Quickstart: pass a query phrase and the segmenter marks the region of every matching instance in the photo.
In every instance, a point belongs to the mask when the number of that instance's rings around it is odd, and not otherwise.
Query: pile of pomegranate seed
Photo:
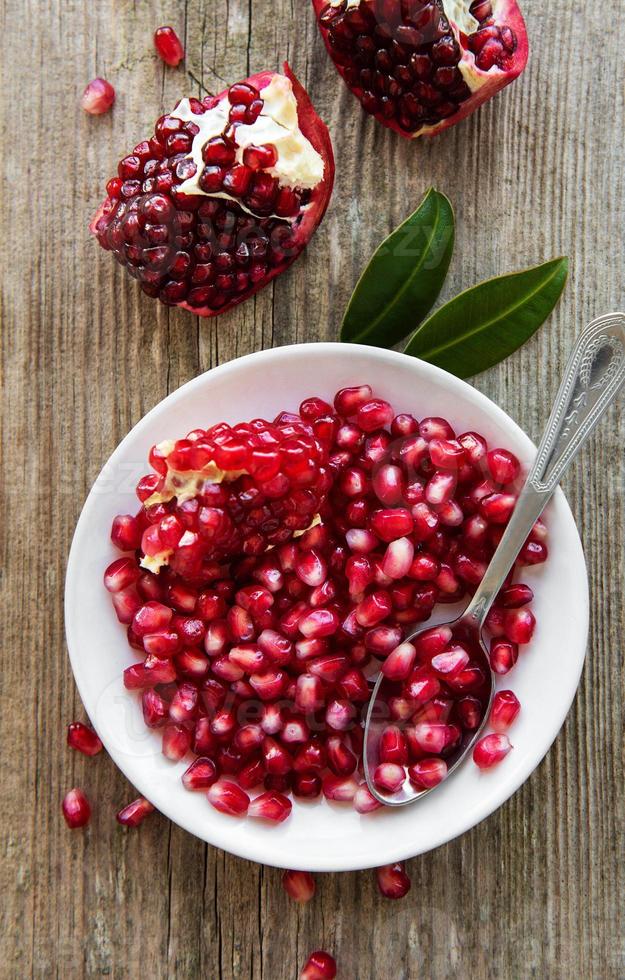
[[[513,483],[520,473],[517,459],[504,449],[490,448],[477,432],[456,433],[445,419],[401,414],[363,385],[338,392],[332,405],[317,397],[305,399],[298,412],[283,412],[274,420],[196,429],[184,439],[155,446],[149,455],[154,472],[140,481],[136,492],[143,504],[137,514],[115,517],[111,537],[124,556],[111,563],[103,579],[139,660],[124,671],[124,686],[140,693],[146,726],[161,730],[163,754],[173,761],[190,758],[182,779],[187,790],[204,792],[212,805],[225,814],[282,822],[291,814],[291,797],[348,802],[362,815],[380,808],[362,777],[363,709],[370,695],[370,677],[381,668],[394,692],[389,701],[390,723],[382,735],[376,784],[392,793],[408,777],[417,788],[429,789],[445,778],[449,762],[484,719],[486,673],[474,650],[445,627],[434,627],[412,644],[403,637],[428,619],[436,605],[466,599],[476,590],[516,502]],[[488,619],[493,670],[502,675],[511,669],[534,630],[530,586],[515,582],[511,573]],[[474,758],[481,769],[497,763],[511,747],[504,732],[517,716],[520,705],[511,691],[498,692],[490,718],[495,732],[476,744]],[[516,565],[541,563],[547,556],[545,525],[538,521]]]
[[[360,101],[365,111],[405,135],[412,135],[430,127],[441,130],[461,118],[461,110],[466,106],[465,114],[480,104],[474,95],[486,82],[484,74],[493,69],[496,79],[488,82],[488,96],[522,72],[527,57],[524,25],[515,2],[495,4],[487,0],[450,4],[443,0],[364,0],[358,3],[341,0],[313,0],[320,28],[329,52],[344,80]],[[522,32],[522,49],[517,53],[518,39],[510,21]],[[462,18],[469,14],[471,18],[469,29]]]

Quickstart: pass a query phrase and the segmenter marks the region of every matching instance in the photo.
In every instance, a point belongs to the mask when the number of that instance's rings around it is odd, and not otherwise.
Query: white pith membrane
[[[276,165],[262,171],[278,179],[280,187],[303,190],[312,190],[323,180],[325,167],[323,159],[299,128],[296,98],[290,78],[277,74],[259,93],[265,105],[253,125],[237,125],[235,136],[237,146],[236,163],[243,163],[243,152],[247,146],[274,145],[279,156]],[[248,213],[254,214],[241,200],[223,191],[207,192],[200,187],[199,181],[205,165],[202,155],[203,148],[211,138],[222,135],[229,123],[230,104],[225,96],[216,106],[199,115],[193,112],[188,98],[182,99],[170,115],[185,122],[192,122],[199,127],[199,132],[195,135],[189,157],[195,163],[196,173],[177,187],[179,193],[229,200]],[[286,221],[294,219],[280,218]]]
[[[176,498],[179,505],[199,495],[206,483],[219,484],[223,482],[233,482],[242,476],[247,474],[247,470],[238,470],[224,471],[212,461],[200,470],[192,470],[178,471],[168,466],[164,484],[161,490],[152,494],[144,503],[144,508],[157,504],[166,503]],[[174,549],[168,549],[153,556],[143,555],[139,565],[156,575],[161,568],[167,565]],[[175,440],[165,440],[156,446],[162,456],[167,457],[175,448]],[[313,519],[309,527],[293,533],[294,538],[301,536],[308,530],[322,522],[318,513]],[[177,547],[185,547],[184,534]],[[191,538],[188,543],[195,539]]]

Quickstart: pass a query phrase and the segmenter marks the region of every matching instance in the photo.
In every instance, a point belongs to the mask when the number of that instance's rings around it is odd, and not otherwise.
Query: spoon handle
[[[625,382],[625,313],[612,313],[595,319],[582,332],[571,355],[534,463],[525,483],[505,532],[482,581],[462,619],[481,628],[495,599],[537,519],[543,511],[568,467],[586,442]]]

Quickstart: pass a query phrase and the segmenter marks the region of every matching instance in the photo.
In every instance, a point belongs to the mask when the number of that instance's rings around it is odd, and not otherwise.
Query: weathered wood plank
[[[584,538],[593,593],[591,653],[575,707],[548,758],[517,795],[489,820],[459,840],[411,862],[414,889],[402,904],[380,901],[370,873],[321,877],[313,904],[295,909],[282,892],[279,872],[255,866],[202,845],[157,815],[136,834],[121,832],[110,816],[133,790],[107,759],[83,760],[62,749],[65,724],[81,713],[63,643],[62,588],[66,555],[83,499],[104,460],[132,425],[168,392],[206,368],[262,347],[334,338],[355,279],[374,245],[413,208],[431,183],[448,193],[458,212],[458,244],[445,295],[490,275],[566,253],[573,259],[570,286],[551,323],[518,354],[474,382],[537,437],[574,334],[590,316],[623,305],[625,201],[624,99],[619,39],[625,30],[624,6],[612,7],[613,29],[592,8],[525,0],[534,52],[526,77],[465,124],[430,144],[408,145],[362,116],[328,61],[306,1],[190,0],[174,6],[151,0],[93,4],[4,0],[1,8],[2,174],[2,296],[3,468],[2,576],[5,605],[0,741],[8,759],[0,811],[6,832],[1,877],[2,976],[210,977],[291,980],[312,947],[332,948],[349,980],[433,978],[618,977],[625,975],[625,791],[622,778],[625,683],[618,669],[624,622],[623,465],[625,417],[617,406],[565,484]],[[86,222],[122,150],[149,132],[155,117],[181,94],[217,90],[251,71],[278,66],[287,56],[332,129],[338,163],[335,197],[312,246],[288,275],[226,317],[207,322],[153,305],[87,237]],[[68,834],[59,816],[59,798],[74,783],[85,784],[99,808],[85,834]],[[187,39],[187,73],[163,68],[150,51],[152,30],[171,21]],[[97,73],[111,79],[119,92],[115,112],[99,119],[85,118],[75,105],[83,85]]]

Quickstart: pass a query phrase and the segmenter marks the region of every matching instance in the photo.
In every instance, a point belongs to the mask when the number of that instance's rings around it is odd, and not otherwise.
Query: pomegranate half
[[[266,70],[214,97],[182,99],[173,111],[156,121],[154,136],[140,143],[119,162],[118,175],[107,182],[107,196],[89,226],[103,248],[110,251],[149,296],[207,317],[218,315],[253,295],[288,268],[304,249],[323,217],[331,196],[334,174],[333,152],[328,130],[315,111],[305,90],[285,63],[283,75]]]
[[[339,72],[364,109],[384,125],[409,138],[423,135],[432,136],[459,122],[521,74],[527,63],[528,43],[524,20],[515,0],[329,0],[312,0],[325,44]]]

